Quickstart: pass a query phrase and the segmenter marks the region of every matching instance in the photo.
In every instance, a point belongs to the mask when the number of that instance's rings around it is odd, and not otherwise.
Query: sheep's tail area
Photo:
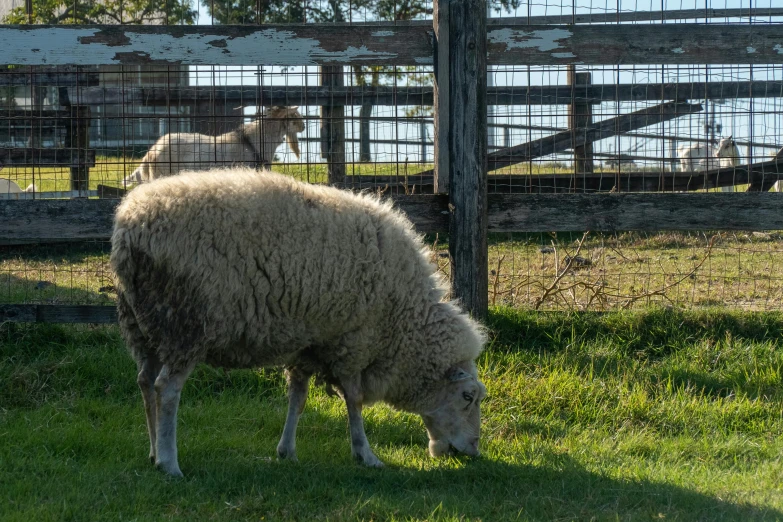
[[[27,193],[38,192],[38,187],[37,189],[36,185],[31,183],[31,184],[23,191]]]
[[[115,228],[111,240],[111,244],[110,265],[117,278],[116,284],[118,296],[123,297],[131,308],[133,307],[133,298],[124,291],[126,287],[125,283],[133,280],[135,274],[137,270],[134,256],[132,255],[134,248],[130,230],[126,228],[119,226],[115,224]]]

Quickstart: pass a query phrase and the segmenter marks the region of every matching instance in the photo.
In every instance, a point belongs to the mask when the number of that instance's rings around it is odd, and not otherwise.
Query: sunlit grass
[[[376,405],[364,410],[369,439],[387,468],[367,471],[351,461],[344,406],[318,388],[313,390],[299,427],[299,463],[279,462],[273,457],[286,412],[283,378],[278,370],[227,372],[201,366],[184,388],[180,422],[180,460],[186,479],[172,481],[149,466],[143,413],[133,366],[115,327],[7,325],[0,328],[0,463],[0,517],[4,520],[188,519],[323,520],[629,520],[652,519],[699,520],[774,520],[783,517],[783,498],[780,494],[783,394],[781,385],[783,322],[782,314],[646,311],[599,315],[539,314],[498,308],[490,316],[491,343],[478,365],[490,393],[483,406],[482,458],[434,460],[426,455],[426,434],[419,417]]]

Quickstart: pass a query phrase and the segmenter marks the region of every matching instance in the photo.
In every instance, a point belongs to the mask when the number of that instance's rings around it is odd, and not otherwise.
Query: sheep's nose
[[[479,438],[477,437],[468,442],[468,444],[465,449],[464,453],[471,456],[480,456],[479,445]]]

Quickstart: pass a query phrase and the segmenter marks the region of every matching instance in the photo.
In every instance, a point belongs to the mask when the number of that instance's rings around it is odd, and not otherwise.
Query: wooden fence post
[[[91,112],[89,106],[70,106],[70,120],[66,135],[66,148],[70,150],[71,164],[74,165],[70,168],[71,190],[80,191],[85,191],[89,190],[89,170],[87,154],[89,147],[89,128]]]
[[[590,103],[580,102],[576,101],[576,98],[581,95],[579,86],[586,86],[591,84],[591,73],[576,73],[576,69],[574,65],[569,65],[568,70],[568,84],[572,86],[572,100],[569,106],[568,121],[568,125],[574,135],[574,142],[576,142],[576,133],[583,132],[592,124],[592,107]],[[574,148],[574,167],[575,173],[590,173],[594,172],[593,156],[593,146],[591,142]]]
[[[344,111],[344,106],[331,104],[321,106],[321,133],[322,155],[327,161],[327,179],[329,184],[341,183],[345,182],[346,165]],[[343,66],[322,66],[320,73],[321,85],[325,87],[344,87]]]
[[[450,219],[449,226],[449,251],[451,263],[451,280],[454,296],[460,300],[464,308],[477,318],[486,318],[488,303],[487,221],[487,157],[488,141],[487,118],[487,69],[486,0],[436,0],[435,30],[437,39],[436,60],[436,100],[438,104],[436,115],[437,126],[435,141],[438,147],[436,161],[436,190],[441,191],[448,182]]]

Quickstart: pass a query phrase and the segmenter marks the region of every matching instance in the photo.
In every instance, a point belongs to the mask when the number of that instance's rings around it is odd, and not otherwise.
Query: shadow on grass
[[[75,244],[60,244],[0,247],[0,304],[78,304],[113,305],[115,296],[113,282],[107,262],[110,245],[101,241]]]
[[[776,342],[783,337],[783,312],[703,311],[687,311],[659,308],[641,311],[600,313],[596,312],[541,312],[503,308],[497,308],[489,313],[488,325],[497,344],[502,349],[558,352],[576,344],[611,340],[622,345],[626,353],[653,356],[662,356],[699,341],[712,342],[729,337],[736,341],[757,343]]]
[[[262,458],[254,463],[247,459],[232,463],[216,458],[213,452],[200,450],[186,452],[181,461],[186,478],[180,491],[183,501],[192,491],[204,487],[224,493],[242,506],[241,514],[247,516],[265,513],[284,518],[387,519],[392,515],[397,519],[437,519],[441,518],[499,520],[522,518],[543,519],[628,519],[671,518],[693,520],[745,520],[780,519],[783,513],[771,508],[740,504],[674,485],[646,480],[622,480],[589,471],[569,455],[544,449],[535,456],[536,465],[517,465],[488,458],[452,459],[428,469],[389,465],[380,471],[345,462],[349,444],[344,419],[319,415],[306,422],[334,435],[326,447],[313,448],[314,441],[308,441],[306,429],[300,430],[300,463],[294,463]],[[383,446],[393,438],[392,449],[397,451],[406,435],[388,437],[387,430],[405,432],[410,438],[411,428],[405,424],[388,421],[377,427],[385,434],[370,434],[371,444]],[[417,455],[424,451],[424,444],[410,444],[406,451]],[[276,500],[258,501],[246,493],[250,483],[259,497]]]

